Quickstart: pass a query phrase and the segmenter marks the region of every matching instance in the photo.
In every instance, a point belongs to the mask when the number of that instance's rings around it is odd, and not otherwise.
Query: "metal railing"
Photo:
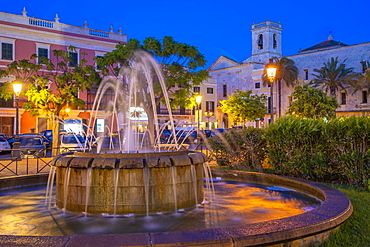
[[[56,153],[69,153],[75,151],[71,149],[65,148],[47,148],[39,149],[35,152],[29,152],[29,150],[24,148],[20,149],[13,148],[8,154],[0,153],[0,177],[16,176],[23,175],[37,174],[42,173],[48,173],[51,166],[51,162],[54,156],[52,154],[55,149],[60,150]]]

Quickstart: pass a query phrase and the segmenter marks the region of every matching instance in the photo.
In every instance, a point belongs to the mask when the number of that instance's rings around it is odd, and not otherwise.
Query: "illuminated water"
[[[45,187],[36,187],[24,189],[15,189],[7,191],[0,191],[0,231],[2,235],[57,236],[80,234],[102,234],[146,232],[154,232],[192,230],[240,225],[288,217],[306,212],[318,206],[321,202],[314,198],[288,189],[277,187],[222,180],[215,180],[215,201],[211,204],[204,204],[194,209],[185,211],[180,209],[177,213],[167,214],[160,214],[140,217],[136,216],[106,217],[86,217],[82,214],[64,213],[60,210],[55,208],[48,210],[44,204],[45,196]]]

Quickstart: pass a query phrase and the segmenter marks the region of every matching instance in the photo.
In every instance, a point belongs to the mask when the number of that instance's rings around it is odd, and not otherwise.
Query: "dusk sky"
[[[341,0],[279,1],[266,0],[262,1],[238,0],[222,1],[186,0],[188,1],[166,0],[118,1],[108,0],[102,1],[86,0],[69,1],[17,0],[15,1],[7,1],[1,4],[0,11],[21,15],[21,12],[25,6],[29,16],[46,20],[54,21],[55,14],[59,14],[60,22],[78,26],[82,26],[86,18],[90,28],[107,31],[112,23],[115,33],[120,26],[129,39],[135,38],[141,41],[147,37],[163,38],[165,36],[172,36],[176,41],[196,46],[205,57],[208,62],[206,68],[212,64],[219,56],[223,55],[240,62],[247,58],[251,55],[251,24],[263,22],[267,20],[281,23],[283,28],[283,56],[296,55],[300,49],[304,49],[319,43],[325,41],[330,33],[335,40],[350,45],[361,43],[370,42],[369,0],[359,0],[345,1]]]

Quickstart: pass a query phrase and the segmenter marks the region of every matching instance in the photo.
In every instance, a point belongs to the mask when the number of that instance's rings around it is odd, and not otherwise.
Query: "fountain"
[[[56,172],[56,206],[64,211],[96,215],[146,215],[160,213],[175,212],[179,209],[185,209],[196,207],[203,199],[203,173],[208,171],[204,166],[207,160],[204,153],[181,150],[181,145],[177,144],[172,114],[166,87],[160,67],[149,54],[139,51],[132,57],[130,68],[122,68],[118,78],[105,78],[98,89],[95,100],[89,125],[95,126],[95,122],[99,117],[99,108],[106,92],[110,90],[114,92],[114,96],[111,101],[106,102],[107,107],[104,113],[105,118],[110,119],[111,124],[106,128],[111,130],[120,126],[123,133],[117,135],[119,142],[114,152],[104,153],[99,150],[95,153],[75,153],[69,156],[60,156],[56,158],[54,164],[57,168],[51,170],[51,178]],[[171,140],[165,146],[160,141],[160,134],[163,129],[159,127],[156,109],[154,79],[160,87],[170,120],[166,125],[173,131]],[[138,125],[144,125],[142,115],[146,116],[146,139],[138,130]],[[50,198],[53,183],[49,183],[47,194]],[[154,130],[159,134],[155,139]]]
[[[97,109],[103,99],[104,92],[109,89],[114,89],[114,98],[108,105],[104,118],[109,118],[111,124],[102,128],[111,130],[122,127],[122,132],[117,137],[119,141],[114,147],[114,151],[87,153],[78,152],[54,157],[48,178],[43,174],[0,179],[0,216],[0,228],[4,235],[0,236],[0,245],[49,246],[212,246],[277,246],[294,245],[301,246],[317,243],[326,239],[331,231],[338,228],[352,213],[352,206],[348,198],[341,192],[326,185],[305,180],[301,180],[266,174],[237,171],[213,170],[211,174],[206,157],[203,153],[185,150],[177,143],[171,113],[168,125],[173,134],[168,143],[160,143],[160,134],[163,129],[159,127],[155,104],[153,81],[153,70],[163,89],[164,83],[158,66],[150,56],[141,53],[133,59],[132,70],[122,69],[119,78],[106,78],[99,90],[93,107]],[[273,213],[276,206],[285,209],[288,201],[287,196],[278,201],[276,191],[297,192],[321,202],[306,206],[304,210],[293,203],[293,213]],[[228,203],[228,207],[218,202],[223,198],[215,199],[213,203],[200,205],[206,196],[213,198],[211,192],[212,176],[221,182],[229,180],[236,184],[233,188],[227,183],[221,188]],[[30,195],[31,188],[13,195],[14,187],[45,185],[47,178],[46,199],[47,210],[39,202],[43,200],[44,188]],[[139,129],[142,124],[142,108],[147,116],[148,130],[144,136],[132,131]],[[95,111],[90,121],[95,123],[99,111]],[[259,189],[248,193],[246,188],[254,186]],[[259,206],[261,202],[272,207]],[[168,96],[165,96],[164,102],[169,103]],[[56,189],[55,197],[53,190],[54,181]],[[261,186],[266,187],[265,191],[259,190]],[[247,209],[244,213],[240,216],[240,212]],[[254,184],[249,187],[246,183]]]

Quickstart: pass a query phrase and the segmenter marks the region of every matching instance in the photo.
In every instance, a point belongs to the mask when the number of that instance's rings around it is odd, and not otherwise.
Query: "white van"
[[[62,153],[69,152],[79,151],[83,151],[88,149],[87,143],[86,143],[84,138],[81,135],[72,133],[62,133],[60,136],[60,150]]]

